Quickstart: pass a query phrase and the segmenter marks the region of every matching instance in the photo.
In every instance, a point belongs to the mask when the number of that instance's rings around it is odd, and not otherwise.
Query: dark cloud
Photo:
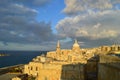
[[[34,23],[24,24],[24,26],[20,25],[16,24],[18,25],[12,25],[11,23],[11,26],[7,26],[0,29],[0,37],[1,35],[0,39],[1,41],[10,42],[25,43],[40,43],[44,41],[47,41],[54,40],[53,36],[55,35],[52,33],[52,32],[50,24],[47,24],[43,22],[39,22],[41,23]],[[3,35],[5,36],[2,36]]]
[[[53,0],[11,0],[18,3],[28,5],[26,6],[31,6],[36,7],[34,6],[41,7],[46,6],[48,4]]]
[[[29,6],[40,6],[41,7],[46,5],[50,3],[52,0],[0,0],[1,7],[3,5],[9,4],[7,3],[11,4],[9,3],[16,3],[23,4]]]
[[[35,4],[34,2],[38,0],[10,0],[12,1],[8,0],[3,0],[5,1],[0,2],[0,4],[4,4],[2,5],[0,5],[0,19],[1,17],[0,22],[0,41],[1,41],[5,44],[13,42],[12,43],[32,44],[38,44],[43,42],[44,41],[50,41],[54,40],[55,35],[52,32],[51,27],[51,23],[47,23],[43,21],[41,22],[36,21],[36,19],[35,19],[38,12],[34,9],[28,6],[24,5],[25,4]],[[48,3],[50,1],[48,0],[43,1],[39,0],[41,1],[37,2],[40,5],[38,6],[42,5],[41,6]],[[24,4],[18,4],[18,2],[22,3]],[[28,2],[23,2],[26,1]]]
[[[78,41],[84,42],[83,43],[82,45],[80,42],[81,47],[84,48],[90,48],[94,47],[92,48],[97,47],[104,45],[112,45],[117,42],[116,41],[117,38],[110,38],[112,39],[108,38],[104,38],[100,39],[92,40],[90,38],[84,37],[77,37]]]

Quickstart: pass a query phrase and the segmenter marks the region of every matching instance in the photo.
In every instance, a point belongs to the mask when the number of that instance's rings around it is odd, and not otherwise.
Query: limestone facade
[[[13,80],[22,80],[18,77],[14,77],[14,78],[11,79]]]
[[[120,51],[120,46],[118,45],[114,45],[110,46],[101,46],[101,51],[107,52],[112,51]]]

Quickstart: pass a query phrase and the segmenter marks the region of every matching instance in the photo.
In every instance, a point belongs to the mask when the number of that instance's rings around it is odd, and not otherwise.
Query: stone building
[[[24,66],[24,73],[30,75],[34,76],[38,76],[39,70],[42,66],[42,63],[38,62],[29,62],[29,64]]]
[[[28,63],[30,64],[25,65],[24,68],[24,73],[29,75],[36,76],[37,78],[37,80],[61,80],[59,79],[66,80],[84,80],[84,65],[87,61],[84,57],[84,56],[76,39],[75,42],[73,45],[72,49],[62,49],[60,48],[60,44],[59,40],[56,47],[56,51],[52,51],[48,52],[46,56],[37,56],[37,57],[33,59],[34,60]]]
[[[119,46],[104,46],[97,48],[85,49],[81,49],[76,39],[71,49],[61,49],[60,43],[58,40],[56,47],[56,51],[53,51],[47,52],[46,56],[38,56],[35,58],[30,62],[24,66],[24,73],[30,75],[35,76],[37,80],[97,80],[97,75],[94,74],[97,74],[98,66],[98,62],[96,56],[102,54],[107,53],[111,51],[118,51],[120,50]],[[101,80],[103,79],[98,79]]]
[[[120,51],[120,46],[118,45],[113,45],[111,46],[101,46],[101,51],[104,52],[109,52],[116,51]]]
[[[22,79],[18,77],[14,77],[14,78],[11,79],[13,80],[20,80]]]
[[[81,50],[79,45],[77,41],[76,39],[73,45],[72,49],[61,49],[60,46],[60,42],[58,41],[56,49],[56,51],[48,52],[46,57],[52,58],[56,60],[63,61],[73,61],[71,62],[75,61],[79,61],[79,59],[81,59],[83,60],[82,56],[83,58],[82,51],[83,50]]]

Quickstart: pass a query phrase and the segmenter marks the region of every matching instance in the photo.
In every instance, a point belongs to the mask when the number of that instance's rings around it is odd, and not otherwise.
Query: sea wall
[[[20,67],[22,68],[23,66],[23,64],[21,64],[17,65],[11,66],[0,68],[0,75],[7,73],[11,71],[11,69],[14,69]]]

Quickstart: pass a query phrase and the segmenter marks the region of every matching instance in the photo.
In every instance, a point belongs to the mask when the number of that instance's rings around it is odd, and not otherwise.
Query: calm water
[[[6,56],[0,57],[0,68],[3,67],[11,66],[19,64],[25,64],[32,60],[33,58],[39,55],[44,54],[47,52],[45,51],[0,51],[0,53],[5,53],[10,55],[11,56]]]

